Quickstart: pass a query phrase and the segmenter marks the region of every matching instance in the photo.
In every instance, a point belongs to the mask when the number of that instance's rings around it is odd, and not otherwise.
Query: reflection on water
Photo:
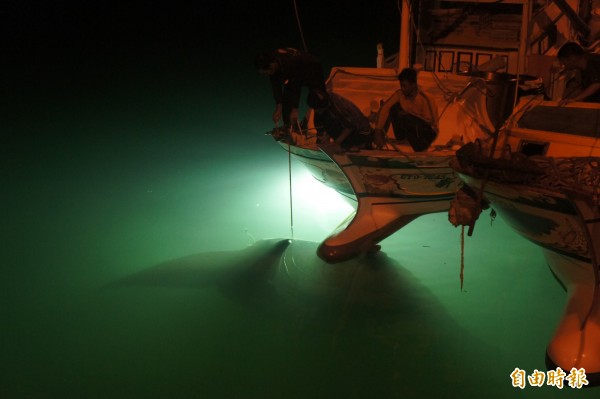
[[[294,238],[291,242],[287,155],[263,133],[267,129],[253,119],[257,109],[248,109],[239,122],[214,122],[206,116],[180,110],[175,116],[154,117],[151,124],[131,117],[120,120],[90,119],[91,112],[64,111],[57,107],[51,123],[32,121],[28,129],[45,132],[33,138],[25,133],[9,145],[4,158],[0,238],[4,244],[0,261],[1,335],[0,398],[243,398],[371,397],[508,398],[598,397],[597,388],[579,391],[546,387],[521,390],[511,387],[509,375],[515,367],[530,371],[544,368],[544,350],[561,313],[565,295],[549,272],[538,249],[517,236],[498,219],[491,225],[485,215],[465,244],[465,292],[459,292],[460,232],[448,223],[446,214],[425,215],[383,242],[383,252],[336,265],[325,264],[314,253],[319,242],[353,210],[343,203],[308,193],[300,165],[293,162]]]

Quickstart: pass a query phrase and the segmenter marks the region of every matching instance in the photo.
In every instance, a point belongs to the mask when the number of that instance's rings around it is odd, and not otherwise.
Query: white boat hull
[[[329,187],[332,188],[342,195],[354,199],[354,193],[351,186],[346,177],[334,162],[316,146],[312,147],[304,147],[296,145],[289,145],[284,141],[277,142],[297,160],[302,163],[313,176],[317,180]]]
[[[447,211],[457,188],[458,177],[449,164],[454,151],[444,151],[421,153],[407,153],[403,156],[398,151],[383,151],[365,150],[358,152],[335,153],[331,148],[321,147],[344,173],[351,185],[358,202],[357,212],[352,220],[326,239],[318,249],[319,256],[330,263],[343,261],[373,250],[379,242],[395,232],[419,216],[430,213]]]
[[[600,276],[596,259],[597,253],[600,248],[600,211],[597,205],[585,206],[578,204],[577,195],[563,192],[512,184],[501,183],[489,180],[484,183],[482,179],[460,172],[461,179],[475,191],[483,187],[485,197],[511,227],[522,236],[543,248],[551,271],[567,291],[567,300],[563,315],[547,348],[547,363],[549,368],[561,367],[565,371],[583,368],[591,385],[600,383]]]
[[[560,367],[564,370],[578,369],[583,368],[586,372],[587,378],[590,383],[596,384],[600,383],[600,301],[596,272],[591,264],[550,250],[545,250],[546,257],[552,271],[559,281],[563,283],[567,292],[567,303],[561,319],[550,342],[547,347],[546,359],[548,367],[552,369]]]

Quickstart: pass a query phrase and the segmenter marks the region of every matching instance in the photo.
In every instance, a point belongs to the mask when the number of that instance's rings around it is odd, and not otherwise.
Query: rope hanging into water
[[[291,239],[294,240],[294,233],[293,210],[292,180],[291,155],[291,147],[292,129],[290,126],[290,132],[288,142],[288,166],[289,190],[290,212],[290,221]],[[305,52],[308,52],[308,50],[299,16],[296,0],[293,0],[294,9],[297,23],[303,46]],[[301,132],[301,129],[299,124],[299,128]]]
[[[294,232],[293,211],[293,206],[292,183],[292,169],[291,164],[292,166],[291,157],[291,128],[290,130],[290,137],[288,140],[288,169],[289,191],[290,214],[290,221],[291,239],[294,240]]]
[[[299,31],[305,52],[308,52],[308,49],[305,40],[304,35],[299,16],[296,0],[293,0],[294,7],[295,13],[296,18]]]

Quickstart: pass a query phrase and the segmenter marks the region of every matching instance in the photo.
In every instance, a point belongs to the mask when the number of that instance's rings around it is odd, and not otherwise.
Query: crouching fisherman
[[[254,64],[259,73],[269,77],[276,106],[273,115],[273,120],[276,125],[282,119],[285,126],[296,128],[298,121],[298,109],[302,87],[306,87],[309,91],[316,90],[325,90],[325,81],[322,66],[318,59],[312,55],[292,48],[285,48],[266,53],[261,53],[256,56]]]
[[[314,125],[317,131],[317,135],[319,143],[331,143],[339,150],[358,150],[364,148],[370,148],[372,140],[372,130],[368,119],[353,102],[335,93],[321,90],[315,90],[310,92],[307,98],[307,105],[314,110]]]
[[[438,116],[436,104],[417,86],[417,70],[410,68],[404,68],[398,76],[400,87],[381,107],[375,129],[375,144],[379,147],[385,146],[385,135],[391,122],[396,140],[407,140],[415,152],[425,151],[437,137],[438,131]]]

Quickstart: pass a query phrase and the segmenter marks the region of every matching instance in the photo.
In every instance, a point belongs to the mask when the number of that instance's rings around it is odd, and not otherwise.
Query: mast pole
[[[522,5],[522,15],[520,37],[520,42],[519,49],[517,55],[518,59],[517,62],[518,70],[514,72],[517,74],[522,74],[526,73],[527,69],[527,57],[530,53],[529,46],[529,37],[531,21],[532,11],[532,2],[528,0],[525,0]]]
[[[410,66],[409,60],[410,50],[410,23],[411,19],[410,12],[410,8],[408,2],[410,0],[401,0],[402,2],[401,12],[400,33],[400,44],[398,60],[398,66],[399,70]]]

